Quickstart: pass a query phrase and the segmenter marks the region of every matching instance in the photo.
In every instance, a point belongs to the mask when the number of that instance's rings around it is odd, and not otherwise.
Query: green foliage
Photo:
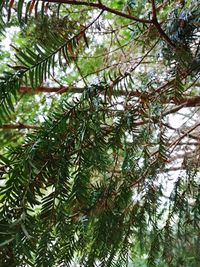
[[[80,5],[81,1],[68,1],[59,5],[56,1],[1,1],[0,9],[2,16],[0,23],[0,30],[8,30],[11,24],[24,31],[12,37],[9,69],[2,72],[0,84],[0,123],[2,135],[0,139],[5,147],[1,147],[0,167],[0,266],[34,266],[38,267],[61,266],[109,267],[138,266],[178,266],[197,267],[199,260],[199,213],[200,195],[199,172],[199,137],[195,114],[199,100],[197,92],[197,80],[199,73],[199,12],[196,1],[172,7],[177,2],[155,1],[97,1],[85,1]],[[170,122],[181,108],[187,108],[187,112],[183,113],[184,119],[188,116],[193,117],[192,124],[186,122],[182,127],[171,126]],[[35,95],[46,88],[54,90],[56,83],[61,94]],[[19,129],[14,132],[7,132],[16,124]],[[173,170],[182,170],[177,177]],[[181,158],[181,166],[176,160]],[[196,142],[189,147],[191,140]],[[2,61],[8,54],[2,55]]]
[[[56,61],[58,61],[59,66],[63,67],[70,64],[71,58],[76,58],[75,50],[82,38],[87,43],[85,35],[85,29],[84,29],[70,39],[66,39],[66,36],[62,36],[58,34],[54,33],[48,34],[49,45],[44,44],[44,42],[36,45],[34,50],[28,48],[27,47],[25,51],[15,48],[16,52],[16,58],[20,64],[12,68],[17,71],[13,74],[8,72],[2,77],[1,88],[2,86],[1,95],[1,107],[3,115],[5,116],[9,115],[9,111],[12,110],[13,112],[13,106],[12,97],[16,98],[16,92],[19,88],[21,84],[29,85],[33,88],[37,87],[51,75],[54,75],[56,65]],[[4,91],[5,86],[9,93]]]
[[[178,6],[177,8],[173,9],[169,16],[166,26],[166,31],[169,36],[171,40],[177,43],[177,49],[176,53],[172,53],[167,49],[163,49],[165,57],[171,61],[175,60],[181,63],[182,68],[190,71],[194,71],[195,74],[199,72],[200,65],[199,56],[199,51],[194,51],[191,45],[191,41],[192,42],[198,41],[199,35],[198,37],[198,32],[197,27],[199,27],[200,17],[200,13],[194,0],[189,7]]]

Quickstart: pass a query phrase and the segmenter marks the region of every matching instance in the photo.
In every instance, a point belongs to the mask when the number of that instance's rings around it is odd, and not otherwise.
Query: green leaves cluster
[[[1,93],[1,111],[4,117],[9,115],[9,111],[13,110],[13,98],[16,98],[17,91],[21,85],[29,85],[33,88],[39,86],[46,80],[52,76],[54,76],[55,70],[57,66],[64,68],[69,65],[72,60],[76,60],[76,48],[83,42],[88,46],[86,35],[85,36],[86,27],[69,39],[64,36],[54,33],[49,32],[48,37],[48,44],[40,43],[35,45],[34,50],[27,47],[25,51],[15,48],[16,52],[17,65],[12,67],[16,72],[12,73],[13,72],[4,73],[1,79],[2,80],[1,85],[2,88]]]
[[[76,88],[61,96],[47,96],[57,99],[51,108],[47,107],[48,114],[42,114],[44,103],[40,94],[38,98],[38,109],[44,121],[37,129],[25,134],[23,144],[13,148],[12,141],[5,155],[0,156],[0,266],[33,266],[40,267],[77,265],[91,267],[97,266],[108,267],[128,266],[132,263],[139,267],[138,256],[148,266],[183,266],[196,267],[199,261],[199,206],[200,202],[198,152],[198,146],[194,149],[195,155],[191,160],[185,152],[181,167],[184,170],[177,178],[169,174],[175,151],[180,144],[180,151],[186,151],[189,146],[180,143],[185,137],[190,138],[192,129],[181,129],[179,133],[168,123],[169,116],[181,108],[181,104],[188,106],[187,96],[193,97],[190,88],[196,81],[191,70],[191,62],[185,60],[190,54],[198,58],[199,46],[196,42],[195,10],[180,12],[169,26],[167,22],[161,25],[173,42],[177,42],[175,50],[163,43],[166,39],[161,40],[152,23],[142,25],[133,20],[128,22],[124,18],[116,19],[102,11],[98,13],[89,6],[94,1],[86,1],[86,7],[75,7],[63,4],[51,4],[46,1],[1,1],[1,11],[4,18],[32,35],[23,48],[12,45],[15,55],[9,71],[2,74],[0,83],[1,113],[0,123],[2,127],[16,113],[16,122],[19,115],[16,111],[15,104],[21,105],[28,100],[20,95],[20,86],[31,87],[33,94],[39,86],[47,86],[57,82],[63,90],[62,84]],[[125,6],[123,12],[142,11],[146,18],[150,5],[145,1],[121,1],[113,4],[109,0],[110,8]],[[168,17],[159,13],[166,1],[158,1],[156,6],[159,19]],[[43,39],[44,26],[34,39],[34,34],[41,25],[50,25]],[[186,27],[181,31],[176,18],[186,21]],[[127,34],[128,28],[135,29],[136,35]],[[68,73],[74,78],[73,83],[69,84]],[[60,72],[64,72],[66,77],[60,79]],[[161,59],[157,60],[157,56],[162,50]],[[52,25],[59,21],[59,27]],[[172,12],[170,4],[167,9]],[[178,30],[169,28],[177,26]],[[191,138],[197,138],[194,133]]]

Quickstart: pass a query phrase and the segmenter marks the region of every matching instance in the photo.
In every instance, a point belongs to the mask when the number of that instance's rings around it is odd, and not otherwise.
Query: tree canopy
[[[0,0],[1,61],[0,72],[0,139],[1,143],[0,156],[0,267],[24,266],[45,267],[75,266],[98,267],[148,266],[169,267],[198,267],[200,260],[200,132],[199,112],[200,100],[199,90],[200,62],[200,10],[198,0],[129,0],[125,1],[85,0]],[[8,49],[5,42],[11,42]]]

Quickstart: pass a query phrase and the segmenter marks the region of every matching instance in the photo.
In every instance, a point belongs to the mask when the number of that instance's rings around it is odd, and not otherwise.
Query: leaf
[[[10,162],[7,158],[2,155],[0,155],[0,160],[4,163],[8,165],[10,164]]]
[[[22,12],[23,8],[24,0],[19,0],[18,3],[17,10],[17,14],[19,22],[22,22]]]
[[[37,1],[35,5],[35,17],[37,20],[38,16],[38,7],[39,1]]]
[[[31,239],[31,237],[28,232],[24,224],[22,224],[24,223],[20,224],[22,229],[24,233],[27,238],[27,239]]]
[[[0,242],[0,247],[2,247],[8,244],[14,240],[14,237],[11,238],[6,240],[1,243]]]
[[[86,44],[87,48],[89,48],[88,40],[85,32],[84,31],[84,35],[83,33],[84,40]]]
[[[14,0],[10,0],[9,5],[10,10],[12,7],[13,9]]]
[[[48,1],[45,5],[44,11],[46,15],[48,13],[49,5]]]
[[[35,0],[32,0],[29,8],[29,14],[30,16],[32,12],[35,5]]]
[[[72,44],[70,41],[67,45],[67,48],[72,58],[74,58],[74,53],[73,49]]]

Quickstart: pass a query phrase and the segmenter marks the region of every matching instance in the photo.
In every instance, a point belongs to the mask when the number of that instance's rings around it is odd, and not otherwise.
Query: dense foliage
[[[138,266],[167,266],[198,267],[200,260],[200,191],[199,170],[200,160],[199,85],[200,63],[200,10],[198,0],[156,0],[99,1],[81,0],[0,0],[1,62],[0,99],[0,140],[3,145],[0,150],[0,266],[33,266],[37,267],[66,266],[109,267]],[[7,51],[4,46],[6,37],[12,43]]]

